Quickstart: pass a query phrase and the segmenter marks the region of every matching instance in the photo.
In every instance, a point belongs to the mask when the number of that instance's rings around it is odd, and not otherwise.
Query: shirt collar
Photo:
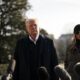
[[[30,35],[29,34],[29,38],[35,45],[39,37],[39,34],[38,34],[35,39],[35,40],[32,39]]]

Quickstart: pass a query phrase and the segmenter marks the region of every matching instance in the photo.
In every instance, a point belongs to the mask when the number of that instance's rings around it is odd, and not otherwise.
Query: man
[[[65,61],[65,67],[70,74],[72,78],[72,80],[79,80],[78,76],[75,74],[74,67],[77,62],[80,62],[80,24],[79,24],[75,26],[74,29],[74,44],[73,42],[72,46],[70,46],[67,50]]]
[[[56,51],[53,44],[53,40],[50,39],[44,36],[41,36],[39,33],[39,26],[38,28],[37,23],[36,19],[29,19],[25,21],[25,24],[26,28],[25,28],[28,33],[28,37],[27,35],[26,37],[19,40],[18,41],[16,46],[13,60],[12,60],[14,64],[10,70],[10,71],[7,72],[12,72],[13,74],[13,80],[39,80],[38,77],[38,71],[39,67],[44,66],[48,71],[50,75],[50,80],[58,80],[58,78],[55,73],[54,71],[54,67],[58,64],[58,61]],[[13,67],[14,65],[15,67],[15,68]]]

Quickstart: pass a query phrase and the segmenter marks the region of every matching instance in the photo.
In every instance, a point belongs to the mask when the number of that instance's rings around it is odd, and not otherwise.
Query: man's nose
[[[33,29],[36,29],[36,27],[37,26],[33,25]]]

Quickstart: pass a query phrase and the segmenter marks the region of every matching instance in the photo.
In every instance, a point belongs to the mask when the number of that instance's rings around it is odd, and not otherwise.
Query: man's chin
[[[34,32],[33,35],[35,36],[39,33],[36,32]]]

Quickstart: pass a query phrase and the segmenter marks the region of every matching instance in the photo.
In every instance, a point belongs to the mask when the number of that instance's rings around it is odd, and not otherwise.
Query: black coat
[[[39,67],[44,66],[46,67],[50,75],[50,80],[58,80],[58,78],[57,78],[55,73],[54,72],[54,68],[58,63],[56,52],[56,51],[53,44],[53,40],[50,39],[46,37],[40,35],[38,41],[37,39],[36,45],[28,38],[30,37],[26,37],[22,39],[21,39],[18,41],[15,49],[14,58],[16,61],[16,65],[15,70],[13,74],[13,80],[38,80],[37,71]]]

